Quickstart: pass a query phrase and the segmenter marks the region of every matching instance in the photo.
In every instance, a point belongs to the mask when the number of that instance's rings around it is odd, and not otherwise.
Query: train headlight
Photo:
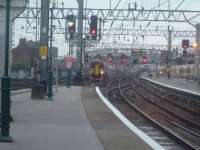
[[[103,75],[104,73],[103,69],[102,71],[101,69],[100,74]]]

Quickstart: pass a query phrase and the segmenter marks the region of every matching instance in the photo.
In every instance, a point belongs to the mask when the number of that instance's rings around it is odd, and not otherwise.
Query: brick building
[[[26,41],[26,39],[20,39],[19,45],[15,48],[12,51],[12,71],[15,77],[19,76],[19,71],[23,71],[24,75],[22,76],[30,76],[31,72],[31,69],[34,65],[34,61],[38,60],[39,58],[39,52],[38,50],[39,44],[38,42],[30,41]]]
[[[32,41],[28,41],[25,39],[20,39],[19,44],[17,47],[12,50],[12,71],[13,77],[20,78],[19,76],[24,76],[21,78],[25,77],[25,78],[33,76],[33,72],[35,72],[37,73],[39,69],[39,58],[40,60],[39,51],[39,42]],[[53,47],[53,67],[54,71],[56,67],[56,63],[58,55],[58,49],[57,47]],[[21,73],[24,75],[19,75]]]

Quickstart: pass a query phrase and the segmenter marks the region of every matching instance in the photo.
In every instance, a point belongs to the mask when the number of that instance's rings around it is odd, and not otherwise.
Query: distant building
[[[18,73],[24,71],[23,76],[30,76],[31,70],[31,69],[34,65],[34,61],[38,59],[39,57],[39,49],[38,51],[39,44],[38,42],[30,41],[26,41],[26,39],[20,39],[19,45],[15,48],[12,51],[12,55],[13,59],[12,64],[12,71],[15,75],[13,76],[17,77],[21,75],[17,75]]]
[[[39,42],[32,41],[28,41],[25,39],[20,39],[19,45],[15,48],[12,51],[12,72],[13,77],[20,78],[29,78],[33,77],[33,72],[37,73],[39,69],[39,61],[40,57],[39,50]],[[58,55],[58,49],[57,47],[53,47],[53,66],[53,70],[55,70],[56,66],[56,62]]]
[[[13,65],[15,65],[21,63],[26,64],[28,66],[32,66],[33,60],[35,58],[39,58],[38,43],[36,42],[30,41],[26,41],[26,39],[20,39],[19,45],[15,48],[12,51],[13,61]]]

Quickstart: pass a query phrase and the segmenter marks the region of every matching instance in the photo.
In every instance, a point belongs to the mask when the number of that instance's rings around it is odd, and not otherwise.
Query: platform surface
[[[170,87],[183,91],[187,92],[200,96],[200,84],[199,87],[197,83],[190,80],[189,81],[185,79],[179,78],[173,78],[169,79],[166,77],[155,78],[141,77],[147,79],[156,83],[160,83],[162,85]]]
[[[151,150],[151,148],[127,128],[123,124],[103,103],[96,94],[94,88],[88,87],[73,87],[69,88],[63,87],[64,88],[59,88],[57,93],[55,93],[53,101],[43,100],[30,100],[30,93],[20,94],[12,96],[12,114],[14,121],[11,125],[10,135],[14,138],[14,143],[0,143],[0,150]]]
[[[91,126],[87,118],[81,99],[81,95],[82,87],[74,87],[69,89],[64,87],[65,88],[60,88],[54,97],[54,101],[40,100],[30,100],[30,94],[23,94],[12,97],[13,102],[12,107],[12,113],[14,121],[11,125],[11,131],[10,135],[14,138],[14,143],[0,143],[0,150],[104,150],[104,149],[94,130]]]
[[[84,88],[82,93],[83,97],[83,102],[88,118],[90,121],[97,134],[104,146],[106,150],[152,150],[149,145],[148,145],[140,138],[134,133],[127,128],[111,111],[100,99],[97,95],[94,88]]]

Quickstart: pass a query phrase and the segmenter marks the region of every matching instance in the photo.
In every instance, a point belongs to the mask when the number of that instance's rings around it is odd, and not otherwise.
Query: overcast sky
[[[178,7],[179,11],[180,10],[196,10],[200,11],[200,0],[147,0],[111,0],[111,8],[115,8],[118,2],[121,1],[120,2],[117,8],[121,9],[124,8],[124,9],[128,8],[129,3],[133,5],[134,2],[137,2],[137,7],[139,8],[144,7],[144,9],[151,9],[156,7],[158,9],[169,9],[169,1],[170,3],[170,9],[174,10]],[[16,23],[14,30],[14,40],[15,46],[17,45],[19,38],[24,37],[25,37],[29,40],[34,40],[36,35],[32,34],[26,34],[25,32],[25,28],[23,30],[21,26],[22,26],[26,27],[24,25],[20,19],[20,21],[16,20],[15,25]],[[109,3],[110,5],[110,0],[85,0],[84,3],[84,7],[93,8],[110,8]],[[59,47],[59,55],[65,55],[67,52],[68,47],[64,39],[64,35],[58,35],[60,36],[56,36],[56,40],[54,41],[54,45]],[[140,43],[150,44],[148,43],[156,44],[167,44],[166,38],[165,37],[161,38],[160,37],[153,40],[151,39],[153,38],[147,38],[143,39],[139,38],[137,42]],[[61,3],[64,2],[64,7],[72,8],[76,8],[78,7],[77,2],[77,0],[56,0],[56,1],[59,5],[59,7],[61,7]],[[175,25],[173,24],[174,29],[177,30],[196,30],[191,26],[187,24]],[[147,30],[152,28],[153,29],[157,26],[162,26],[162,29],[167,29],[167,23],[162,23],[152,22],[147,29]],[[36,0],[29,0],[30,2],[30,6],[35,6],[36,4]],[[182,39],[175,39],[173,44],[178,45]],[[140,25],[144,26],[148,23],[141,22],[137,22],[136,25],[140,26]],[[119,42],[124,43],[131,39],[133,37],[125,37],[127,38],[123,41],[119,41]],[[133,27],[131,26],[133,25],[128,22],[126,23],[127,28]],[[118,28],[116,27],[121,24],[121,22],[117,22],[119,23],[116,23],[114,28]],[[109,39],[111,43],[113,41],[113,37]],[[181,6],[178,5],[182,2],[183,2]],[[200,22],[200,19],[196,21]],[[191,41],[193,40],[194,42],[194,39],[190,39]],[[115,37],[117,39],[119,40],[119,38]]]
[[[159,5],[159,1],[161,6],[160,8],[168,8],[169,1],[170,1],[171,5],[171,8],[175,8],[183,1],[183,3],[180,7],[179,9],[183,9],[198,10],[200,9],[199,7],[200,2],[199,0],[121,0],[119,7],[117,8],[121,8],[129,6],[126,4],[131,3],[137,2],[138,6],[138,7],[142,6],[148,9]],[[110,0],[84,0],[85,5],[85,7],[87,2],[88,9],[89,8],[109,8]],[[66,8],[67,7],[77,7],[77,0],[54,0],[59,3],[65,2],[64,3]],[[113,9],[120,0],[111,0],[112,5]],[[33,5],[33,7],[36,3],[36,0],[29,0],[31,5]]]

